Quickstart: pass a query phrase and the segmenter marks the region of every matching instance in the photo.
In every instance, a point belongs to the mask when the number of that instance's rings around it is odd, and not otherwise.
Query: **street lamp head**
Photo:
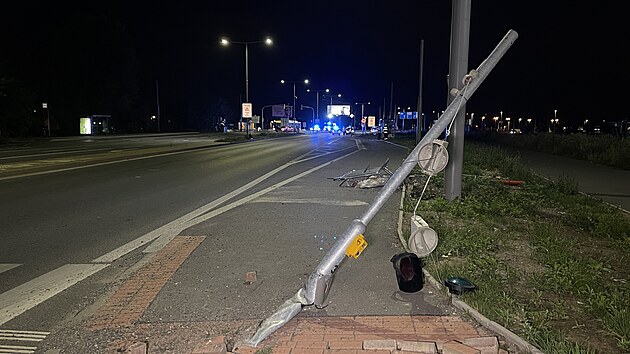
[[[325,89],[325,92],[328,93],[330,92],[330,89],[326,88],[328,89]]]
[[[226,38],[221,38],[220,40],[220,44],[224,46],[228,46],[230,43],[230,41]]]
[[[285,84],[285,80],[280,80],[281,84]]]
[[[305,84],[309,84],[309,80],[307,79],[305,79],[304,82]]]
[[[265,44],[269,46],[273,44],[273,40],[269,37],[267,37],[264,42]]]

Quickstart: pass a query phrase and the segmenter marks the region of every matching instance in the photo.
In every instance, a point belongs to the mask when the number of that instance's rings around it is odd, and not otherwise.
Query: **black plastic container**
[[[412,293],[422,290],[424,283],[424,279],[422,270],[423,266],[422,262],[416,254],[406,252],[400,254],[394,255],[391,260],[396,273],[399,290],[408,293]]]

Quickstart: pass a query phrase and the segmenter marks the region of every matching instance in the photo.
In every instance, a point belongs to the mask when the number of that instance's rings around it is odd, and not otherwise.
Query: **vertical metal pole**
[[[52,130],[50,124],[50,117],[48,104],[46,109],[47,113],[47,118],[48,132],[48,136],[51,137],[52,135]]]
[[[420,57],[419,80],[419,92],[417,104],[417,114],[418,114],[416,122],[416,145],[420,141],[422,136],[422,132],[424,128],[424,117],[422,114],[422,104],[423,82],[423,78],[424,44],[423,38],[420,43]]]
[[[449,88],[458,88],[462,87],[462,78],[468,73],[468,61],[469,39],[470,22],[471,0],[452,0],[452,7],[451,38],[451,46],[449,76]],[[461,189],[465,124],[465,117],[466,105],[463,101],[452,125],[450,141],[448,147],[450,157],[450,161],[445,170],[445,184],[444,191],[445,199],[451,201],[457,198],[461,197]],[[456,98],[448,94],[448,100],[449,104]]]
[[[394,84],[392,81],[390,91],[390,103],[389,116],[389,120],[391,120],[393,115],[393,100],[394,88]],[[397,128],[397,123],[395,129],[392,129],[395,131]]]
[[[316,100],[317,98],[316,107],[316,111],[317,111],[316,115],[316,119],[320,120],[319,119],[319,90],[316,90]],[[313,125],[314,127],[314,123],[313,121]]]
[[[293,125],[294,123],[295,125],[295,116],[296,106],[295,108],[296,102],[296,84],[294,80],[293,85],[293,102],[292,117],[294,121]]]
[[[249,91],[248,86],[249,82],[248,75],[248,43],[245,43],[245,81],[246,95],[245,102],[248,103],[249,103],[249,95],[248,97]]]
[[[160,110],[159,95],[159,91],[158,80],[156,80],[156,95],[157,113],[157,130],[159,134],[160,132]]]

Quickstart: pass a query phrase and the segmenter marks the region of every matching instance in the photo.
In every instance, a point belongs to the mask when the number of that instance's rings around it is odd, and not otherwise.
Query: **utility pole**
[[[471,0],[452,0],[451,40],[451,44],[449,76],[449,88],[448,101],[449,105],[456,97],[450,96],[450,88],[462,88],[462,80],[468,71],[469,32],[470,24]],[[445,182],[444,191],[445,199],[450,201],[461,197],[464,139],[465,127],[465,117],[466,105],[463,101],[454,119],[450,133],[450,141],[448,147],[450,161],[444,170],[445,174]]]
[[[160,110],[159,95],[159,91],[158,80],[156,80],[156,94],[157,112],[157,130],[159,134],[160,132]]]
[[[420,57],[419,80],[419,92],[417,104],[417,113],[418,115],[416,121],[416,144],[419,143],[422,137],[422,133],[424,129],[424,116],[422,113],[422,104],[423,82],[423,72],[424,50],[424,40],[422,39],[420,43]]]

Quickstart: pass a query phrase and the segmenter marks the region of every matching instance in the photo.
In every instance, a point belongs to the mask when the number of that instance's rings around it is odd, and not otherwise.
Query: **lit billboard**
[[[340,116],[340,115],[349,116],[350,114],[350,105],[328,105],[327,108],[327,115]]]

